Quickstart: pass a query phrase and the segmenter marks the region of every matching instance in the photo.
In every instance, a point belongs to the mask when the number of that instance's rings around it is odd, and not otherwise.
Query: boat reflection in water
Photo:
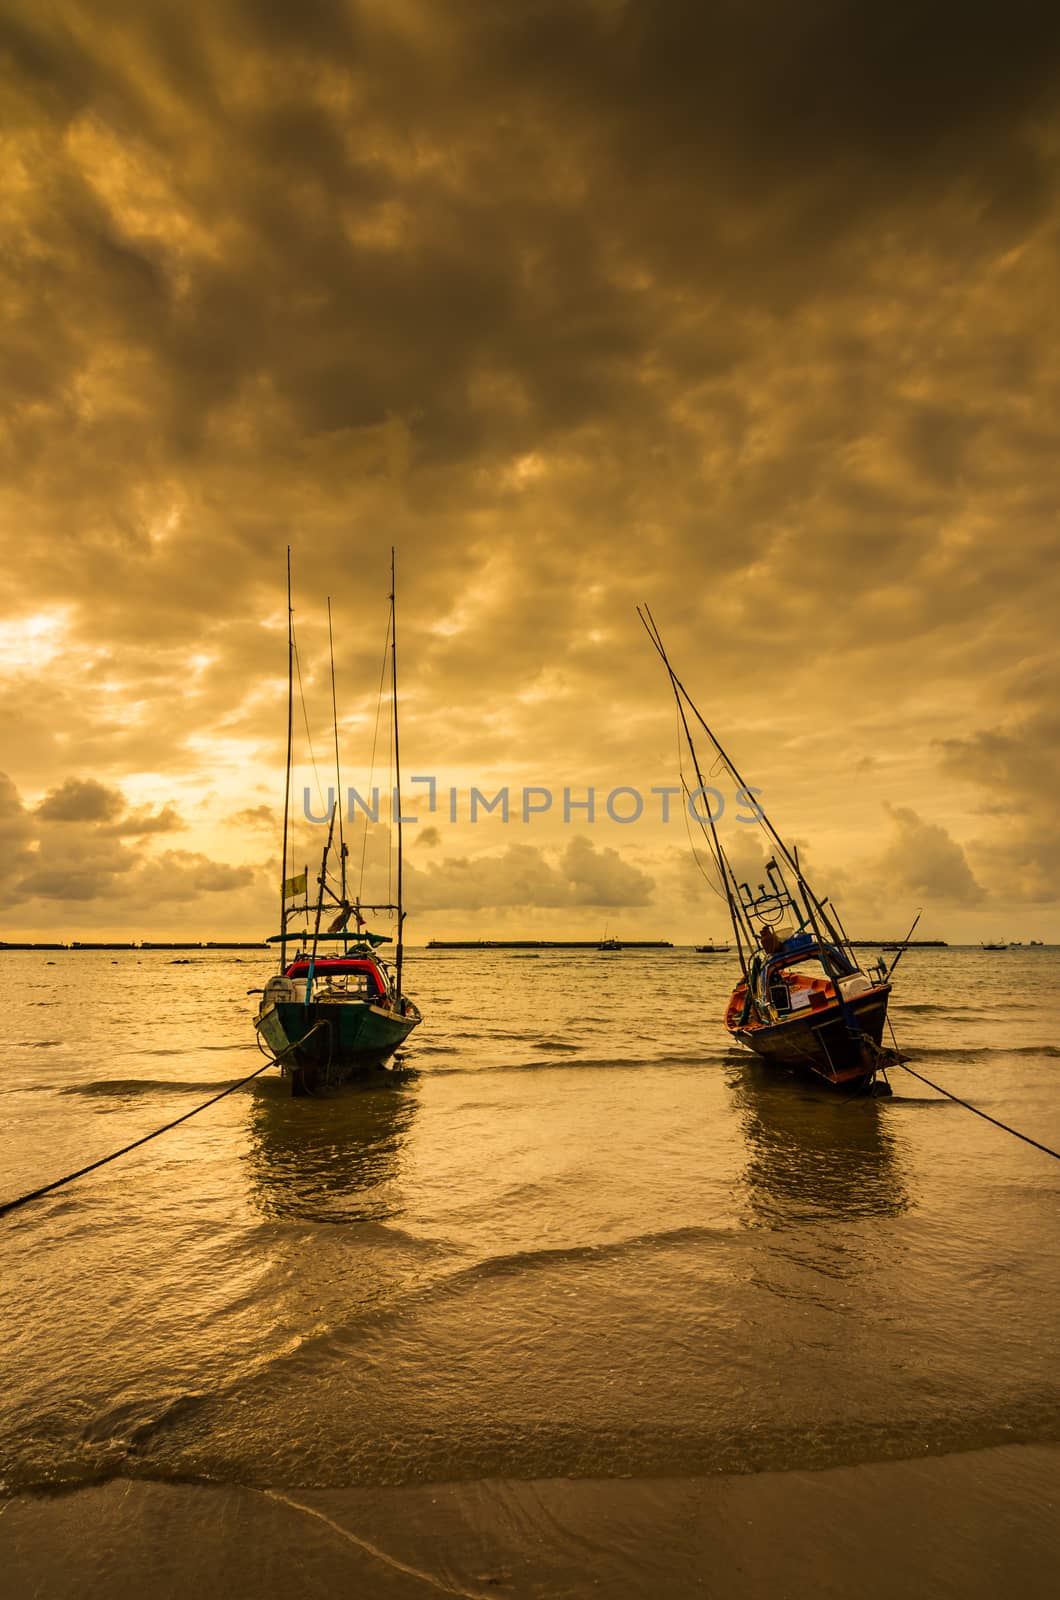
[[[910,1205],[898,1142],[888,1123],[888,1101],[870,1097],[847,1100],[837,1098],[826,1086],[735,1055],[727,1072],[746,1137],[748,1160],[742,1179],[755,1224],[773,1226],[898,1215]]]
[[[351,1088],[318,1100],[300,1099],[295,1116],[289,1090],[279,1079],[262,1077],[253,1084],[246,1153],[253,1196],[266,1216],[330,1222],[383,1221],[399,1213],[406,1203],[401,1186],[402,1153],[417,1107],[414,1072],[396,1069],[393,1081],[374,1088]]]

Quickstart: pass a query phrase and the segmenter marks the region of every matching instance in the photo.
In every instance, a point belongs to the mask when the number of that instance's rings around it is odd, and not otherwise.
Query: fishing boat
[[[606,937],[597,944],[597,950],[601,952],[613,952],[620,951],[624,948],[618,939],[611,937]]]
[[[695,947],[696,953],[707,954],[729,954],[732,950],[732,946],[728,944],[719,944],[712,941]]]
[[[991,942],[981,942],[981,948],[985,951],[1002,951],[1009,947],[1007,942],[1003,941],[995,941]]]
[[[784,842],[758,802],[758,819],[772,852],[764,864],[764,879],[755,886],[738,880],[711,811],[693,813],[700,822],[718,879],[717,887],[727,905],[742,975],[727,1004],[723,1023],[733,1041],[775,1065],[806,1070],[836,1089],[888,1092],[883,1069],[898,1056],[882,1046],[892,975],[903,951],[888,965],[882,957],[872,969],[863,970],[834,907],[811,888],[801,867],[797,850]],[[668,674],[700,796],[707,793],[689,719],[695,722],[712,747],[712,766],[724,766],[744,796],[751,791],[675,673],[649,608],[637,611]],[[691,803],[695,798],[682,769],[682,786]],[[903,945],[903,949],[919,922],[919,913]]]
[[[297,1096],[318,1094],[360,1075],[387,1071],[387,1064],[422,1019],[419,1009],[403,991],[402,819],[398,728],[394,564],[392,553],[389,633],[394,771],[394,820],[397,847],[396,902],[365,904],[349,894],[347,867],[348,850],[343,838],[333,643],[331,651],[331,676],[338,803],[333,803],[314,896],[310,897],[308,868],[289,877],[289,817],[293,723],[294,637],[288,552],[288,715],[287,770],[284,811],[280,932],[268,941],[279,945],[280,967],[263,988],[255,1026],[259,1042],[272,1056]],[[381,957],[378,946],[391,942],[388,935],[368,931],[365,912],[396,914],[396,947],[393,968]],[[290,923],[304,917],[307,926],[299,932]]]

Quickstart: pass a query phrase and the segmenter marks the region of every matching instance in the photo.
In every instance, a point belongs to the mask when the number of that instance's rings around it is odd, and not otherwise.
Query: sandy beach
[[[484,1600],[576,1600],[599,1593],[612,1600],[797,1598],[891,1600],[917,1593],[974,1600],[1010,1593],[1031,1600],[1051,1595],[1060,1551],[1060,1447],[1014,1446],[947,1457],[825,1470],[656,1481],[489,1481],[395,1489],[273,1490],[118,1480],[60,1496],[18,1496],[0,1509],[0,1551],[10,1600],[122,1600],[147,1594],[158,1600],[187,1596],[254,1595],[258,1600],[347,1594],[377,1600],[411,1600],[434,1592]]]

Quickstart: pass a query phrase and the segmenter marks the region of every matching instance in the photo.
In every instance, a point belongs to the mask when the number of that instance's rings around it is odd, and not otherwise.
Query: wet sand
[[[1027,1600],[1053,1595],[1060,1556],[1060,1447],[1017,1445],[958,1455],[821,1470],[688,1479],[488,1481],[384,1489],[280,1490],[120,1480],[55,1496],[19,1496],[0,1505],[0,1567],[8,1600],[120,1600],[253,1595],[256,1599],[349,1595],[364,1600],[410,1600],[432,1594],[541,1600],[607,1596],[607,1600],[802,1599],[902,1600],[916,1594],[969,1600],[1013,1594]]]

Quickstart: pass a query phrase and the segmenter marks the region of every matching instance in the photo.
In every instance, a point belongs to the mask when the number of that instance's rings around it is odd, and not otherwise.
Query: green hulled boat
[[[332,807],[314,903],[308,896],[308,870],[288,879],[288,842],[293,716],[294,637],[288,552],[288,709],[287,782],[284,808],[281,931],[269,941],[280,945],[280,968],[262,990],[255,1026],[260,1045],[270,1052],[296,1095],[317,1094],[357,1076],[385,1071],[388,1062],[422,1019],[418,1008],[402,991],[403,937],[400,757],[398,744],[394,571],[392,552],[389,641],[391,667],[397,859],[397,899],[394,903],[366,905],[349,897],[347,883],[347,848],[342,836],[341,802]],[[396,951],[392,969],[378,954],[378,945],[390,942],[388,936],[367,932],[362,911],[396,913]],[[342,794],[339,769],[337,718],[334,714],[337,793]],[[329,876],[329,864],[337,843],[338,873]],[[298,932],[288,925],[296,917],[306,918],[307,926]],[[326,909],[332,919],[325,930],[320,926]],[[334,713],[334,657],[332,649],[332,696]]]
[[[393,973],[369,946],[352,944],[341,955],[314,959],[304,950],[265,986],[256,1025],[258,1034],[292,1082],[294,1094],[314,1093],[360,1074],[381,1070],[422,1019],[420,1012],[409,998],[398,994]]]

